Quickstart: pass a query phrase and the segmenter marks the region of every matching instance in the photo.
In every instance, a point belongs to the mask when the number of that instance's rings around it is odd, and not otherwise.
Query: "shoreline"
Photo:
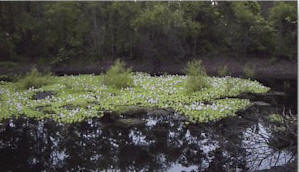
[[[211,76],[219,76],[217,71],[227,65],[228,73],[233,77],[245,77],[244,72],[244,67],[248,66],[254,71],[254,75],[252,79],[262,80],[267,79],[274,79],[297,80],[298,75],[297,72],[297,61],[295,62],[284,60],[280,60],[272,61],[268,59],[256,58],[237,59],[233,58],[200,58],[204,67],[205,67],[207,74]],[[99,74],[104,72],[113,64],[113,60],[99,61],[93,63],[83,64],[65,64],[57,66],[43,65],[39,65],[31,63],[18,64],[16,67],[0,67],[0,75],[11,74],[17,74],[24,73],[28,71],[35,65],[39,70],[44,71],[49,71],[57,75],[62,75],[93,74]],[[174,62],[170,63],[166,62],[137,62],[133,60],[125,61],[128,67],[131,67],[134,72],[144,72],[149,73],[155,75],[160,75],[165,73],[170,74],[184,74],[183,70],[188,60],[181,62]]]

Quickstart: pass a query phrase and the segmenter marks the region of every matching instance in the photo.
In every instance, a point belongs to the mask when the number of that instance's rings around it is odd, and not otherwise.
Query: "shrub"
[[[45,85],[52,83],[52,77],[50,73],[46,74],[44,74],[40,73],[35,67],[22,78],[17,81],[17,87],[21,89],[35,88],[39,88]]]
[[[272,114],[268,116],[269,121],[271,122],[282,123],[283,121],[283,117],[281,115],[277,114]]]
[[[228,70],[227,65],[225,65],[223,66],[218,68],[217,71],[218,75],[224,77],[222,76],[227,76],[229,74]]]
[[[185,73],[187,76],[187,78],[185,82],[185,87],[188,93],[189,92],[193,92],[201,90],[201,89],[210,87],[210,85],[208,82],[207,75],[205,69],[201,64],[201,60],[194,60],[190,62],[189,61],[185,69]]]
[[[114,65],[111,66],[104,77],[104,84],[115,88],[125,88],[133,85],[133,81],[132,76],[131,69],[126,69],[125,67],[125,63],[117,59],[114,64]]]
[[[253,78],[255,75],[255,66],[251,66],[247,64],[246,64],[243,69],[244,76],[248,78]]]

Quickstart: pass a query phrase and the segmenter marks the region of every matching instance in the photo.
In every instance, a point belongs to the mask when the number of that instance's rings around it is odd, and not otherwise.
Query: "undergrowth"
[[[40,72],[34,67],[34,68],[23,77],[17,81],[17,87],[20,89],[39,88],[52,83],[52,77],[50,73],[44,74]]]
[[[119,88],[124,88],[132,86],[133,81],[132,76],[131,69],[127,69],[125,66],[125,63],[117,59],[114,64],[115,65],[112,65],[106,73],[103,80],[105,85],[106,85],[111,87],[121,89]]]
[[[217,74],[222,77],[225,76],[229,75],[229,73],[227,65],[224,65],[224,66],[217,68]]]
[[[210,87],[210,84],[208,83],[206,71],[204,67],[202,66],[201,61],[202,60],[194,60],[190,62],[189,61],[185,69],[185,73],[187,76],[187,78],[185,82],[185,87],[187,92],[190,93],[201,90],[204,88],[206,88]]]
[[[243,69],[243,73],[246,78],[252,78],[256,75],[255,74],[256,67],[248,64],[246,64]]]

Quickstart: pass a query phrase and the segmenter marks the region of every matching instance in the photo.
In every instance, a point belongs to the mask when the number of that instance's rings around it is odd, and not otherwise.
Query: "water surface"
[[[38,121],[24,118],[5,120],[0,125],[0,171],[36,172],[45,171],[86,171],[90,172],[127,171],[196,172],[204,172],[221,171],[226,172],[253,171],[267,169],[295,162],[297,154],[286,147],[278,148],[270,144],[273,137],[272,124],[264,118],[272,113],[281,113],[283,108],[287,107],[294,112],[297,112],[293,105],[296,101],[293,96],[285,96],[263,96],[256,99],[268,102],[272,106],[255,106],[243,112],[240,112],[238,116],[207,124],[185,124],[184,120],[176,114],[162,115],[153,115],[141,114],[122,117],[128,119],[139,120],[138,125],[121,125],[115,122],[108,122],[102,119],[94,118],[83,122],[71,124],[63,124],[48,120]]]

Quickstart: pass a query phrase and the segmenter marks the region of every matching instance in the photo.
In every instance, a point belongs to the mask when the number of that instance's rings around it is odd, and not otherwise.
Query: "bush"
[[[229,71],[228,70],[227,65],[225,65],[223,66],[218,68],[217,71],[218,75],[224,77],[222,76],[226,76],[229,75]]]
[[[207,75],[205,69],[201,64],[201,60],[194,60],[190,62],[189,61],[185,69],[185,73],[187,76],[186,82],[185,83],[185,87],[188,93],[189,92],[193,92],[201,90],[201,89],[210,87],[210,85],[208,82]]]
[[[297,19],[297,7],[296,2],[277,2],[271,9],[269,18],[273,27],[274,27],[275,33],[274,41],[275,43],[275,48],[274,55],[277,56],[286,57],[292,60],[296,60],[297,58]]]
[[[31,71],[27,73],[24,77],[17,81],[17,87],[21,89],[35,88],[39,88],[45,85],[51,84],[52,82],[52,77],[50,73],[48,74],[44,74],[40,73],[34,66]]]
[[[126,69],[125,67],[125,63],[117,59],[114,64],[115,65],[111,66],[109,70],[107,71],[105,76],[104,77],[104,84],[115,88],[125,88],[133,85],[133,81],[132,76],[131,69]]]
[[[248,64],[246,64],[243,69],[244,76],[247,78],[249,78],[249,79],[254,77],[255,76],[255,72],[256,68],[253,64],[253,66]]]

